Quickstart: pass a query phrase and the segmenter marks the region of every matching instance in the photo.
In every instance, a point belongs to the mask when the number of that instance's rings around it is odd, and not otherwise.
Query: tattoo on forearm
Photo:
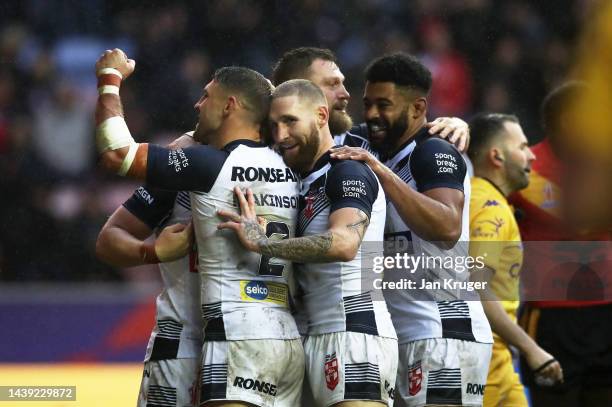
[[[362,211],[358,209],[356,209],[359,220],[353,223],[347,225],[347,229],[358,234],[360,243],[362,241],[366,230],[369,224],[369,219],[367,215]]]
[[[304,237],[275,241],[270,241],[269,239],[261,240],[259,245],[262,253],[267,256],[283,258],[289,260],[302,263],[313,262],[324,262],[328,260],[328,252],[332,245],[333,239],[333,234],[328,231],[327,233]]]

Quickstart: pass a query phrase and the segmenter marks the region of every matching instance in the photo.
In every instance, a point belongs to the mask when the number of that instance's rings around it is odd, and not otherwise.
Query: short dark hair
[[[331,50],[327,49],[312,47],[299,47],[285,52],[273,67],[272,81],[275,86],[292,79],[305,79],[308,75],[308,71],[314,60],[320,59],[337,63],[337,59],[335,55]]]
[[[426,95],[431,88],[432,82],[432,78],[430,70],[416,58],[410,55],[399,52],[380,57],[372,61],[365,70],[366,81],[373,83],[380,82],[391,82],[398,86],[417,90]]]
[[[542,103],[540,111],[542,127],[547,137],[557,133],[560,117],[569,110],[569,104],[576,100],[581,94],[587,90],[586,83],[578,81],[571,81],[563,84],[552,90],[545,98]]]
[[[470,144],[467,152],[469,157],[474,163],[481,158],[482,151],[489,147],[494,139],[505,131],[504,123],[509,122],[520,124],[518,117],[510,114],[494,113],[490,113],[486,112],[475,115],[469,122],[470,136]]]
[[[270,82],[261,74],[251,69],[245,67],[232,66],[220,68],[214,72],[213,80],[222,86],[225,90],[238,96],[245,108],[251,112],[255,123],[261,123],[266,119],[269,109],[271,93],[273,88]]]
[[[319,103],[327,105],[327,101],[321,89],[311,81],[303,79],[292,79],[294,80],[285,81],[275,88],[272,94],[272,99],[290,96],[296,96],[301,100],[307,100],[314,103]]]

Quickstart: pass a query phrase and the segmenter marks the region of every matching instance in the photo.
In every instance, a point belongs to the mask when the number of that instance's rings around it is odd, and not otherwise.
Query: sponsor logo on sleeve
[[[366,184],[362,181],[357,179],[346,179],[342,181],[342,198],[363,198],[367,196]]]
[[[456,158],[453,155],[445,153],[435,153],[434,157],[438,168],[437,174],[444,173],[454,174],[454,172],[458,170],[458,166]]]

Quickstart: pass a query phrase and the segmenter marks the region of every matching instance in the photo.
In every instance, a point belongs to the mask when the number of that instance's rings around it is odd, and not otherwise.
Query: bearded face
[[[318,129],[314,122],[306,129],[302,130],[297,128],[289,131],[289,134],[283,142],[277,144],[277,151],[281,154],[286,165],[294,171],[298,173],[305,173],[312,167],[320,145],[320,141]]]
[[[398,145],[400,139],[409,127],[409,120],[408,109],[404,109],[397,118],[393,120],[390,118],[383,115],[365,121],[368,125],[370,142],[373,149],[385,155],[392,153]]]

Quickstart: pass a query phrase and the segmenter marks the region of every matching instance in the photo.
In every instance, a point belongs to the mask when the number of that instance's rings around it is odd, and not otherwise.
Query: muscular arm
[[[419,236],[428,241],[455,244],[461,234],[462,214],[464,201],[464,195],[462,191],[450,188],[434,188],[421,193],[411,188],[400,178],[384,165],[380,163],[373,169],[378,177],[388,199],[393,203],[401,218],[411,230]]]
[[[355,208],[342,208],[332,213],[329,218],[329,228],[325,233],[303,237],[273,241],[260,235],[258,241],[258,248],[261,253],[268,256],[282,258],[300,263],[322,263],[339,261],[343,262],[351,260],[355,257],[369,223],[369,217],[360,210]],[[262,229],[258,229],[260,234]]]
[[[127,57],[120,49],[108,50],[96,62],[96,74],[98,78],[98,85],[99,95],[95,111],[96,129],[96,141],[102,164],[105,169],[138,179],[144,180],[146,176],[146,166],[148,145],[135,143],[124,120],[123,110],[118,93],[122,80],[128,77],[134,70],[135,62]],[[130,147],[133,151],[130,155]]]
[[[378,178],[385,192],[386,198],[393,203],[404,223],[416,234],[429,241],[452,247],[460,237],[462,225],[462,214],[464,202],[463,181],[465,174],[465,164],[460,156],[446,143],[438,140],[428,144],[426,149],[412,153],[416,168],[410,168],[417,184],[419,192],[412,188],[389,168],[364,149],[348,147],[342,147],[334,150],[331,154],[333,158],[362,161],[368,164]],[[444,172],[440,172],[434,155],[438,151],[454,156],[444,162],[455,159],[450,165],[457,166],[443,168]]]
[[[147,238],[152,235],[153,230],[147,225],[122,206],[114,212],[103,227],[98,236],[96,244],[96,256],[101,260],[108,264],[118,267],[128,267],[140,265],[148,263],[143,257],[141,248]]]
[[[96,244],[96,254],[100,260],[117,267],[126,267],[170,261],[175,260],[186,255],[192,247],[193,235],[191,227],[179,223],[165,227],[155,240],[147,240],[153,235],[153,230],[161,224],[170,214],[173,209],[176,196],[176,192],[154,189],[146,187],[139,187],[128,200],[113,213],[100,232]]]

